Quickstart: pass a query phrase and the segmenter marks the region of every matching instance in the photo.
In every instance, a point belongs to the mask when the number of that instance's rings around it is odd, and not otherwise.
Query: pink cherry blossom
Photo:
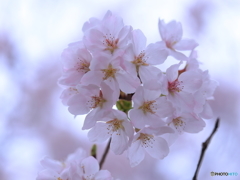
[[[79,171],[77,171],[79,164],[85,157],[86,159],[86,152],[81,149],[79,149],[74,153],[69,155],[65,162],[60,162],[47,157],[46,157],[41,161],[41,165],[45,168],[44,170],[40,171],[37,177],[37,180],[75,180],[79,179],[80,176]]]
[[[126,50],[124,54],[124,66],[126,70],[127,71],[136,78],[138,75],[143,83],[147,81],[153,77],[157,76],[157,74],[161,72],[160,69],[157,68],[151,65],[159,64],[158,62],[166,59],[167,57],[167,51],[165,50],[159,54],[153,53],[147,49],[146,48],[146,38],[142,32],[142,31],[138,30],[134,30],[133,32],[132,30],[132,38],[131,42]],[[159,51],[154,51],[157,52]]]
[[[210,79],[208,72],[209,71],[205,71],[201,74],[203,74],[203,83],[202,85],[196,93],[194,93],[194,98],[195,104],[194,111],[195,113],[199,113],[201,116],[202,117],[206,119],[209,119],[213,117],[213,114],[210,105],[208,104],[208,100],[210,100],[214,99],[213,94],[215,90],[219,83],[214,80]]]
[[[168,118],[167,121],[167,122],[171,128],[172,127],[178,134],[180,134],[184,132],[193,133],[197,133],[201,131],[205,126],[205,122],[200,118],[195,115],[196,114],[186,113],[182,113],[180,114],[176,114],[173,116]]]
[[[90,140],[90,141],[97,142],[103,142],[107,139],[111,137],[111,141],[110,148],[115,154],[122,154],[128,147],[132,140],[133,136],[134,133],[132,124],[129,121],[126,114],[120,111],[114,109],[108,113],[105,117],[101,119],[101,122],[98,121],[94,127],[89,131],[88,136]]]
[[[167,84],[165,84],[165,85],[167,89],[167,96],[168,100],[172,103],[174,107],[181,111],[184,111],[189,112],[193,111],[194,103],[194,99],[193,94],[201,87],[202,83],[202,76],[200,72],[194,70],[190,70],[179,73],[179,67],[181,63],[170,66],[167,70],[166,73]]]
[[[75,86],[80,83],[81,79],[85,73],[86,74],[90,69],[89,68],[92,57],[88,50],[85,48],[82,42],[76,42],[78,43],[74,43],[70,44],[68,48],[64,50],[62,54],[63,64],[63,74],[61,78],[59,80],[59,84],[70,86]]]
[[[198,44],[194,40],[182,38],[183,34],[182,26],[179,22],[173,21],[166,23],[159,19],[158,28],[162,41],[146,45],[147,40],[141,30],[132,30],[132,26],[125,26],[121,17],[115,15],[108,11],[102,20],[95,18],[91,18],[83,25],[82,30],[84,34],[83,40],[69,45],[62,53],[63,65],[63,74],[58,83],[65,88],[60,97],[64,105],[68,106],[69,112],[76,116],[87,114],[82,129],[89,129],[88,136],[91,141],[99,143],[111,139],[110,149],[116,154],[121,154],[127,149],[131,167],[137,166],[144,158],[146,152],[154,158],[162,159],[169,154],[169,146],[182,132],[197,133],[205,127],[204,119],[210,119],[213,115],[212,110],[208,102],[213,99],[213,95],[218,83],[210,78],[208,71],[201,71],[195,48]],[[111,174],[106,170],[100,170],[97,160],[92,157],[87,157],[80,149],[78,152],[68,157],[65,163],[46,158],[41,163],[45,169],[39,173],[37,180],[112,180]],[[164,74],[156,65],[163,64],[169,55],[181,62],[171,65]],[[118,110],[112,109],[119,99],[133,101],[122,105],[117,104]],[[181,51],[191,51],[188,57]]]
[[[148,125],[155,127],[164,125],[164,122],[160,119],[166,117],[170,114],[171,114],[172,109],[171,104],[167,101],[166,97],[160,97],[161,93],[161,88],[160,84],[156,83],[158,82],[153,80],[139,87],[133,97],[134,107],[133,109],[129,111],[129,115],[130,119],[134,126],[138,128],[142,128]]]
[[[99,25],[101,22],[99,19],[93,17],[88,20],[90,21],[85,22],[82,28],[82,31],[85,33],[89,30]]]
[[[165,20],[159,20],[158,26],[160,35],[161,35],[162,40],[164,43],[164,45],[168,51],[169,55],[170,55],[179,60],[185,60],[188,58],[182,53],[178,52],[178,50],[182,51],[189,50],[191,51],[192,50],[198,45],[194,40],[188,39],[182,39],[182,34],[183,34],[182,30],[182,26],[181,23],[174,21],[172,21],[166,24],[164,21]],[[160,49],[162,49],[162,45],[163,44],[158,42],[156,45],[161,47]]]
[[[75,95],[79,94],[79,92],[77,88],[77,86],[71,86],[73,87],[69,87],[65,89],[64,89],[60,97],[60,100],[61,98],[63,104],[67,106],[68,106],[69,102],[68,103],[69,99],[73,98],[71,97],[75,97]]]
[[[144,128],[137,133],[134,137],[133,142],[128,152],[128,159],[129,157],[131,167],[137,166],[144,158],[145,156],[145,152],[146,152],[151,156],[158,159],[162,159],[167,156],[169,152],[169,148],[167,143],[165,139],[159,136],[166,133],[173,133],[174,131],[169,127],[159,127],[158,129],[148,128]]]
[[[80,115],[88,113],[91,109],[97,109],[95,108],[104,109],[111,109],[114,104],[116,99],[113,99],[113,95],[112,97],[113,91],[104,83],[102,83],[99,87],[95,85],[87,85],[89,86],[78,85],[77,88],[78,93],[71,97],[68,102],[69,110],[72,114],[76,115]]]
[[[113,179],[110,172],[106,170],[99,170],[99,165],[96,159],[91,156],[87,157],[86,152],[79,148],[76,152],[68,156],[67,160],[65,162],[61,162],[48,158],[44,158],[41,162],[42,165],[45,169],[42,171],[40,171],[37,177],[37,180],[111,180]]]
[[[112,14],[109,10],[104,17],[102,21],[99,22],[95,20],[90,21],[90,23],[85,25],[84,30],[85,34],[84,39],[84,43],[91,52],[95,55],[99,55],[99,53],[110,54],[116,56],[122,55],[126,47],[129,40],[129,36],[132,29],[130,26],[124,26],[122,19],[122,18]]]
[[[139,80],[137,77],[133,77],[122,68],[121,65],[122,58],[120,57],[115,58],[107,56],[100,56],[95,58],[90,67],[91,71],[86,74],[82,79],[82,83],[85,85],[94,84],[100,86],[101,82],[105,82],[109,87],[111,87],[116,94],[117,98],[118,98],[120,91],[120,90],[126,93],[134,93],[136,89],[140,84]]]

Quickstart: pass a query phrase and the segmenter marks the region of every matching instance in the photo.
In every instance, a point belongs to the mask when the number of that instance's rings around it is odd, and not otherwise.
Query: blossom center
[[[140,51],[142,52],[136,57],[135,58],[132,62],[131,60],[132,63],[139,67],[140,66],[146,66],[150,65],[146,63],[145,51],[144,53],[144,51]]]
[[[102,92],[100,90],[100,95],[98,96],[93,96],[92,95],[91,100],[88,101],[89,107],[92,108],[101,107],[102,108],[104,103],[107,101],[103,98]]]
[[[153,137],[155,136],[147,134],[141,133],[140,132],[140,136],[136,139],[139,140],[141,140],[142,144],[141,142],[141,146],[145,148],[150,147],[152,148],[154,146],[152,146],[154,141],[155,141]]]
[[[107,133],[112,135],[112,132],[116,132],[120,129],[124,129],[123,125],[122,124],[123,120],[114,119],[107,122],[108,126],[107,129],[110,131]],[[120,135],[120,133],[117,133],[117,135]]]
[[[78,88],[73,87],[69,87],[68,95],[74,95],[79,93],[80,92],[76,89]]]
[[[174,50],[173,46],[179,41],[166,41],[166,46],[170,49]]]
[[[118,48],[118,46],[117,46],[119,41],[118,37],[116,40],[115,37],[110,34],[109,35],[107,34],[104,36],[102,37],[104,37],[103,44],[104,45],[107,47],[103,50],[107,50],[111,52],[112,55],[114,51],[114,50]]]
[[[139,107],[140,110],[141,108],[144,114],[148,113],[155,114],[156,111],[154,111],[158,109],[157,108],[155,104],[153,104],[157,101],[154,100],[152,101],[148,101],[144,102],[142,106]]]
[[[174,119],[173,118],[172,122],[176,129],[178,130],[182,130],[185,126],[186,123],[180,119],[182,118],[180,117],[178,117]]]
[[[104,74],[103,80],[105,80],[109,78],[109,77],[114,78],[115,78],[115,75],[117,71],[117,69],[113,68],[112,64],[109,64],[107,69],[103,69],[101,70]]]
[[[183,81],[178,82],[180,81],[176,80],[172,82],[168,82],[168,90],[171,94],[175,94],[174,93],[182,91],[182,90],[184,87],[185,86],[181,86],[182,82]]]
[[[80,61],[76,63],[75,67],[78,72],[81,72],[86,73],[91,70],[89,69],[90,63],[85,60],[78,60]]]

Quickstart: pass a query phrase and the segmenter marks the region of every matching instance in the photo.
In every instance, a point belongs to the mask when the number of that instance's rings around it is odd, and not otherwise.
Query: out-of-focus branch
[[[211,140],[213,136],[217,130],[219,126],[219,120],[221,119],[217,118],[214,128],[212,132],[205,142],[202,144],[202,148],[201,153],[197,166],[195,173],[193,177],[193,180],[197,180],[197,176],[200,169],[201,164],[206,150],[208,146],[209,145]]]
[[[100,164],[100,169],[101,169],[107,155],[110,148],[111,138],[110,138],[106,148],[105,149],[104,153],[100,161],[99,166]]]

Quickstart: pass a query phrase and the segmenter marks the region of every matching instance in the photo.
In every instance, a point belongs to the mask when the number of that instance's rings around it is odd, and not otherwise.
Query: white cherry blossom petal
[[[113,180],[113,179],[110,172],[106,170],[101,170],[95,174],[94,180]]]
[[[58,161],[52,159],[48,157],[44,157],[40,162],[42,166],[46,168],[53,169],[57,172],[61,172],[61,171],[63,168],[63,164]]]
[[[136,54],[137,55],[141,53],[141,51],[145,49],[147,40],[145,36],[141,30],[137,29],[137,30],[132,31],[132,36],[134,51]]]
[[[173,44],[174,49],[179,50],[184,50],[182,51],[187,50],[192,50],[199,45],[193,40],[191,39],[183,39],[177,43],[174,45]]]
[[[167,156],[169,152],[169,148],[167,143],[166,140],[160,137],[154,137],[151,142],[145,149],[148,153],[148,154],[154,158],[161,159],[162,159]]]
[[[90,141],[94,142],[101,143],[107,140],[110,136],[107,130],[106,130],[108,125],[105,123],[98,122],[100,123],[96,123],[96,124],[88,133],[88,137]]]
[[[145,156],[145,152],[143,148],[141,146],[141,141],[137,140],[138,141],[133,142],[130,148],[129,147],[128,158],[129,158],[131,167],[135,167],[136,166],[143,160]]]
[[[177,64],[170,66],[166,71],[167,78],[169,82],[171,82],[175,81],[178,77],[178,71],[180,64]]]
[[[159,19],[158,25],[160,36],[161,34],[162,40],[173,43],[176,42],[180,41],[182,37],[183,31],[182,33],[182,28],[181,23],[174,21],[172,21],[166,24],[164,21]]]
[[[43,170],[39,172],[37,177],[36,180],[55,180],[59,177],[60,179],[60,174],[59,174],[55,171],[50,169],[47,169]]]
[[[71,114],[76,115],[83,115],[89,112],[91,109],[90,107],[86,106],[87,102],[87,98],[82,94],[78,94],[74,96],[69,99],[68,104],[69,108],[68,109]]]
[[[163,41],[159,41],[159,42],[153,44],[149,44],[146,49],[146,57],[148,58],[147,61],[149,64],[154,65],[158,65],[164,63],[164,62],[167,58],[168,54],[169,54],[167,49],[166,48],[165,43]]]
[[[145,83],[152,80],[153,79],[158,76],[159,73],[161,73],[161,70],[153,66],[140,66],[139,69],[139,75],[142,82],[143,83]]]
[[[185,92],[194,93],[198,90],[199,90],[202,84],[202,77],[200,73],[193,71],[187,71],[185,72],[180,75],[178,80],[183,83],[181,84],[184,86],[183,89]]]
[[[119,84],[120,89],[124,92],[128,94],[133,93],[135,92],[137,88],[140,84],[139,79],[135,79],[125,72],[123,70],[121,73],[120,72],[116,78]]]
[[[85,74],[81,80],[81,82],[82,84],[87,86],[88,85],[92,84],[95,85],[100,86],[101,83],[104,76],[104,74],[100,71],[89,71],[89,72]]]
[[[190,133],[197,133],[203,130],[203,129],[206,125],[204,121],[200,119],[193,119],[191,120],[186,122],[186,124],[184,128],[184,131]]]
[[[181,60],[186,61],[188,60],[187,56],[180,52],[170,49],[169,50],[169,55],[170,55],[177,59],[177,60]]]
[[[207,119],[209,119],[213,118],[213,112],[211,107],[207,101],[203,106],[203,110],[200,114],[201,117]]]
[[[142,128],[146,126],[145,125],[146,118],[142,111],[143,110],[137,109],[133,109],[129,111],[129,115],[130,119],[134,126],[134,127],[138,128]]]
[[[114,153],[118,155],[123,153],[127,148],[128,143],[128,139],[126,135],[124,135],[125,133],[124,131],[120,129],[120,130],[117,131],[119,132],[114,132],[112,135],[112,139],[111,141],[110,148]]]
[[[108,112],[104,110],[100,110],[98,107],[97,109],[93,109],[86,117],[82,128],[84,130],[92,128],[96,123],[96,121],[100,121],[104,116],[104,115]]]

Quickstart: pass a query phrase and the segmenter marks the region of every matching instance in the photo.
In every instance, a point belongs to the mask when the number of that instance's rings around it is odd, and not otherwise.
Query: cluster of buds
[[[95,18],[91,18],[84,24],[82,29],[84,36],[82,40],[78,42],[70,44],[62,53],[63,65],[63,75],[59,80],[59,84],[65,87],[61,97],[63,104],[67,105],[70,113],[76,116],[87,114],[83,126],[82,130],[89,130],[88,135],[90,141],[101,143],[111,138],[110,149],[117,155],[121,154],[127,149],[128,158],[132,167],[136,166],[144,159],[145,153],[149,153],[153,158],[162,159],[168,155],[170,145],[182,132],[193,133],[197,133],[203,129],[205,125],[204,119],[212,119],[212,111],[208,102],[212,97],[214,91],[217,86],[217,82],[210,79],[208,71],[200,70],[195,49],[198,44],[193,40],[189,39],[182,39],[182,27],[179,22],[173,21],[166,23],[160,19],[158,25],[161,40],[146,46],[147,40],[141,30],[135,30],[130,26],[125,26],[122,19],[108,11],[102,20]],[[167,61],[169,56],[177,60],[176,63],[167,68],[165,72],[161,71],[157,66]],[[189,51],[189,55],[185,54]]]

